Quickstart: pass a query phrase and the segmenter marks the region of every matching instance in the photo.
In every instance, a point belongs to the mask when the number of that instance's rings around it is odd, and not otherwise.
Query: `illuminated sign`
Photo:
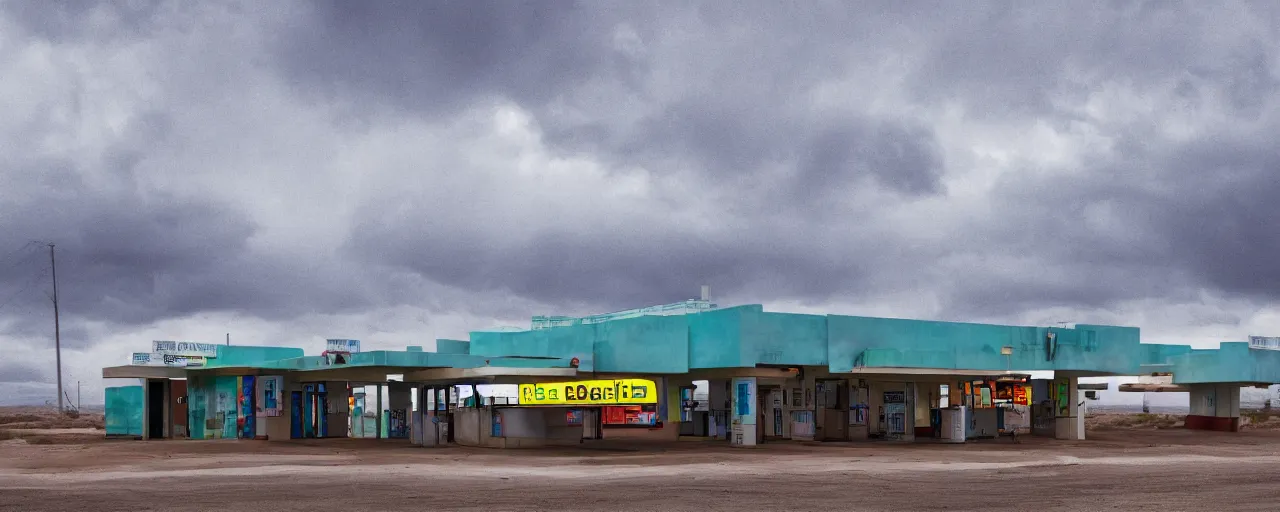
[[[1013,403],[1016,405],[1030,405],[1030,386],[1020,385],[1013,386]]]
[[[519,384],[519,404],[524,405],[636,405],[657,403],[657,390],[654,381],[640,379],[617,379],[613,380],[596,380],[555,383]]]

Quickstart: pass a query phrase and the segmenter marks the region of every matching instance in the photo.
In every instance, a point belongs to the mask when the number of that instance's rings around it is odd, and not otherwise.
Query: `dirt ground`
[[[81,441],[58,444],[30,444],[23,440],[0,441],[0,511],[95,510],[107,511],[293,510],[424,510],[498,511],[513,510],[704,511],[725,510],[1161,510],[1273,510],[1280,470],[1280,431],[1256,430],[1234,434],[1165,429],[1090,432],[1090,441],[1072,442],[1030,438],[969,443],[965,445],[869,443],[826,444],[779,442],[748,450],[701,442],[603,441],[570,450],[415,449],[402,442],[345,439],[298,442],[213,441]]]
[[[47,444],[80,441],[89,442],[104,436],[104,418],[102,412],[66,413],[60,414],[54,407],[24,406],[0,406],[0,441],[15,439],[24,439],[31,443]]]

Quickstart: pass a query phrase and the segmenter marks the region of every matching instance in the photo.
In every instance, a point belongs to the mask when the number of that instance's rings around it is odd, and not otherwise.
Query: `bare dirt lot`
[[[59,413],[54,407],[22,406],[0,407],[0,441],[15,439],[22,439],[33,444],[48,444],[70,442],[89,442],[102,438],[105,433],[103,413]]]
[[[0,510],[153,510],[162,511],[227,510],[456,510],[479,511],[526,510],[692,511],[727,510],[1197,510],[1275,510],[1275,482],[1280,479],[1280,432],[1259,430],[1234,434],[1155,429],[1094,432],[1090,441],[1068,442],[1031,438],[952,445],[871,443],[829,444],[774,443],[755,449],[730,449],[719,444],[606,441],[566,450],[423,449],[392,441],[334,440],[299,442],[210,441],[78,441],[65,444],[29,444],[23,440],[0,441]]]

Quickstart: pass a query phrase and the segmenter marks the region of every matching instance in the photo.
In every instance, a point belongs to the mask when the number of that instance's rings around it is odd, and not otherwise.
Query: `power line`
[[[25,263],[32,261],[36,256],[40,255],[40,251],[31,251],[28,255],[20,259],[16,260],[10,268],[10,269],[19,267]],[[13,251],[15,252],[10,254],[15,254],[19,251]]]
[[[36,246],[41,245],[36,241],[30,241],[25,244],[12,251],[5,255],[4,259],[10,258],[22,251]]]

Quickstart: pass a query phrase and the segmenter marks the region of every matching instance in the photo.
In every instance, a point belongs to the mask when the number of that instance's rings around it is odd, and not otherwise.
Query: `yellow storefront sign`
[[[641,379],[616,379],[614,380],[595,380],[555,383],[521,384],[519,388],[519,405],[631,405],[656,404],[658,400],[656,384],[652,381]]]

